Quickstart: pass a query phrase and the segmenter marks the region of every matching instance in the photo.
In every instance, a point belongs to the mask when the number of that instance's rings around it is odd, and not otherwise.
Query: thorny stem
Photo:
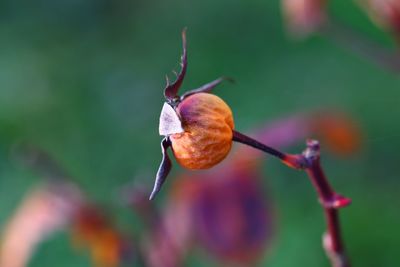
[[[384,47],[363,36],[349,27],[343,24],[331,21],[319,29],[319,33],[323,36],[334,41],[336,43],[363,57],[364,57],[384,68],[395,73],[400,73],[400,53],[395,49],[392,50]]]
[[[331,262],[332,267],[350,267],[350,264],[346,255],[341,233],[339,218],[338,209],[347,206],[351,203],[351,200],[340,195],[334,191],[325,175],[320,162],[320,147],[318,141],[314,140],[307,140],[307,147],[302,154],[289,155],[267,146],[249,137],[235,131],[234,130],[233,140],[250,146],[257,149],[261,150],[278,158],[284,163],[290,167],[304,170],[308,175],[310,180],[318,195],[321,204],[323,208],[327,224],[327,231],[323,236],[323,246]]]
[[[326,177],[320,163],[320,147],[318,141],[314,140],[308,140],[306,149],[302,155],[310,164],[305,169],[312,183],[318,194],[320,202],[324,210],[327,223],[327,231],[323,237],[323,245],[333,267],[350,267],[350,264],[346,255],[342,239],[339,218],[338,209],[347,206],[351,203],[351,200],[338,194],[333,190]]]

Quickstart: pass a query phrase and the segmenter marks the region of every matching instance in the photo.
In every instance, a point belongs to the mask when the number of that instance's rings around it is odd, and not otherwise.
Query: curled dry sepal
[[[178,163],[187,169],[205,169],[210,168],[222,161],[230,151],[233,141],[239,142],[265,152],[280,159],[283,163],[292,168],[306,171],[312,183],[316,190],[325,213],[328,229],[324,237],[324,247],[333,267],[346,267],[350,266],[344,251],[339,224],[338,209],[350,204],[351,200],[338,194],[333,190],[326,177],[320,164],[320,150],[318,141],[312,140],[307,141],[307,147],[303,153],[294,155],[281,152],[258,141],[234,130],[234,123],[232,113],[228,105],[220,98],[210,93],[215,86],[222,82],[225,78],[220,78],[201,87],[188,92],[178,97],[178,91],[181,86],[186,73],[187,67],[186,32],[185,29],[182,34],[183,44],[183,54],[181,60],[181,70],[175,82],[171,84],[167,77],[167,85],[164,91],[166,101],[161,112],[159,134],[165,136],[161,143],[163,158],[158,170],[155,183],[150,199],[154,199],[155,195],[159,192],[171,168],[171,161],[167,153],[167,149],[172,146],[173,153]]]

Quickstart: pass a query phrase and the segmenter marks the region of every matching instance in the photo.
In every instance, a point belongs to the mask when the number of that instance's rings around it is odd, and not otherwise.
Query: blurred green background
[[[353,205],[342,212],[344,239],[354,266],[396,266],[400,260],[398,249],[400,234],[398,152],[400,145],[400,81],[397,75],[384,70],[321,37],[315,36],[299,42],[291,41],[285,32],[278,0],[165,1],[85,0],[34,1],[4,0],[0,2],[0,228],[4,225],[26,191],[43,178],[9,160],[9,147],[18,140],[28,140],[45,148],[67,169],[92,200],[112,209],[111,213],[120,227],[128,232],[136,223],[128,209],[117,203],[115,189],[130,182],[138,173],[148,172],[151,185],[161,157],[159,145],[158,120],[163,101],[162,90],[165,84],[164,76],[179,68],[178,61],[181,51],[180,31],[187,25],[189,66],[183,89],[195,88],[222,75],[233,77],[237,83],[221,85],[216,91],[231,107],[234,112],[237,129],[246,132],[270,119],[323,107],[336,107],[356,117],[364,135],[362,152],[348,160],[327,155],[323,159],[328,174],[338,191],[353,198]],[[276,161],[272,161],[264,169],[267,185],[278,211],[279,225],[274,243],[267,252],[262,266],[328,266],[321,244],[321,234],[326,226],[314,192],[303,174],[284,168]],[[61,231],[41,245],[29,266],[33,267],[58,266],[90,266],[88,254],[74,251],[70,246],[68,234]],[[346,0],[337,0],[330,3],[331,15],[384,45],[391,46],[390,36],[376,28],[355,4]],[[193,255],[189,266],[211,266],[199,256]],[[174,174],[181,168],[175,166]]]

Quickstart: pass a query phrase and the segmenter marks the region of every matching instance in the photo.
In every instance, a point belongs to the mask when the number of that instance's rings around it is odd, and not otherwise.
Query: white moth
[[[159,128],[159,134],[163,136],[167,136],[179,133],[183,133],[184,131],[181,121],[178,116],[174,109],[167,103],[164,103],[161,113],[160,117]]]

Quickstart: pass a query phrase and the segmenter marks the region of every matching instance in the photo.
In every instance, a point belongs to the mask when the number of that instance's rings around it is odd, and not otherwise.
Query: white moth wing
[[[177,114],[173,108],[167,103],[164,103],[161,113],[160,117],[159,128],[159,134],[163,136],[168,136],[174,134],[181,133],[185,132],[182,126],[182,124]]]

